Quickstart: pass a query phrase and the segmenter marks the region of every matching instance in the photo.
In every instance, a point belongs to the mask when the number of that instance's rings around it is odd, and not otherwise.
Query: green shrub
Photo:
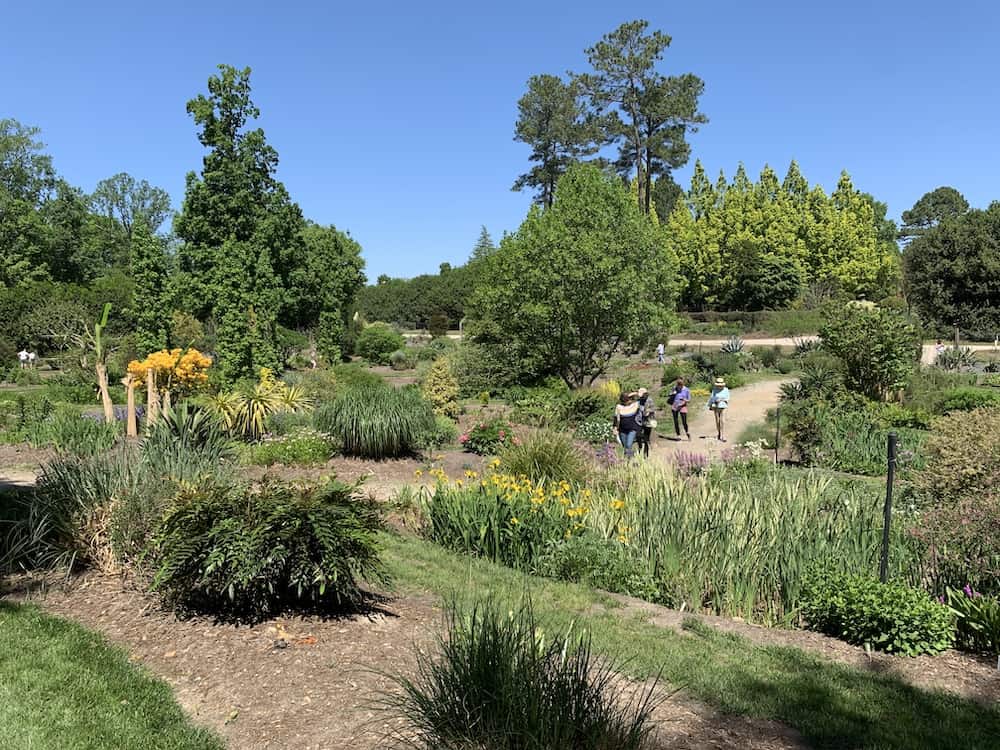
[[[392,353],[403,348],[405,341],[404,337],[389,324],[380,322],[376,322],[367,326],[359,333],[355,347],[357,354],[370,362],[385,365],[389,364]]]
[[[661,385],[666,386],[673,384],[679,377],[684,378],[686,382],[690,382],[698,375],[698,368],[692,359],[675,357],[669,362],[665,364],[663,370],[661,378]]]
[[[329,436],[308,428],[299,428],[280,437],[274,438],[265,438],[262,442],[249,445],[244,448],[243,458],[246,463],[267,466],[275,464],[298,465],[323,464],[333,456],[332,442]]]
[[[518,440],[510,423],[501,418],[495,418],[487,421],[478,423],[460,436],[459,441],[465,450],[480,455],[495,455],[508,445],[517,444]]]
[[[459,390],[458,381],[453,372],[450,359],[443,357],[434,362],[423,379],[422,390],[425,397],[431,404],[436,415],[457,419],[462,409],[458,402]]]
[[[616,593],[620,593],[658,603],[662,598],[656,578],[645,563],[631,554],[628,547],[616,541],[604,539],[589,533],[581,533],[552,543],[537,560],[534,572],[538,575],[573,582]]]
[[[428,424],[426,428],[419,433],[415,441],[418,448],[424,452],[437,450],[455,443],[458,436],[458,429],[456,423],[449,417],[435,415],[433,424]]]
[[[588,637],[554,631],[536,620],[529,601],[512,612],[489,599],[465,611],[453,603],[447,607],[447,634],[438,637],[436,653],[417,652],[416,678],[397,677],[401,690],[384,699],[393,716],[404,716],[407,724],[397,738],[407,746],[424,750],[564,750],[568,748],[632,750],[651,748],[654,683],[643,689],[629,704],[615,665],[594,655]]]
[[[929,430],[934,417],[928,412],[920,408],[905,408],[899,404],[893,403],[873,403],[869,408],[870,413],[880,426],[886,429],[899,428],[907,428],[923,430]]]
[[[292,605],[325,610],[359,605],[365,599],[358,580],[383,583],[387,577],[378,555],[377,534],[383,527],[376,505],[351,486],[333,481],[321,487],[303,490],[269,483],[256,491],[236,487],[186,491],[180,495],[150,544],[150,558],[156,570],[150,587],[181,614],[210,612],[252,622],[280,612]]]
[[[563,418],[571,424],[577,424],[596,414],[603,417],[609,421],[616,402],[612,396],[606,391],[593,388],[585,388],[571,391],[564,402],[563,413]]]
[[[463,342],[455,351],[452,357],[452,366],[459,383],[461,398],[473,398],[478,394],[485,391],[495,395],[505,392],[508,388],[523,380],[525,374],[518,364],[517,360],[507,355],[499,348]]]
[[[943,393],[940,409],[942,413],[948,413],[974,410],[980,408],[1000,404],[1000,394],[993,391],[981,388],[964,387],[948,390]]]
[[[882,583],[871,577],[825,573],[810,575],[803,592],[801,613],[810,628],[841,639],[855,645],[868,645],[874,649],[911,656],[940,653],[952,645],[955,634],[954,617],[950,609],[923,592],[898,583]]]
[[[580,422],[574,433],[575,438],[596,446],[603,445],[607,443],[614,443],[617,439],[616,432],[609,416],[600,414],[594,414]]]
[[[912,375],[907,383],[904,393],[904,401],[907,405],[922,408],[934,414],[941,414],[944,394],[953,389],[976,386],[977,375],[973,373],[946,372],[937,368],[923,368]]]
[[[777,361],[775,367],[780,374],[786,375],[796,371],[799,367],[799,362],[792,358],[787,358],[783,357]]]
[[[940,502],[918,513],[908,527],[910,535],[920,542],[924,555],[923,576],[932,582],[935,590],[941,591],[949,587],[957,588],[969,584],[979,591],[992,596],[1000,596],[1000,494],[993,488],[986,492],[968,495],[955,501]]]
[[[948,606],[957,614],[957,643],[960,648],[970,651],[995,655],[1000,654],[1000,600],[982,595],[967,585],[961,590],[947,588],[946,599]]]
[[[332,436],[338,449],[345,455],[379,459],[413,454],[420,448],[419,439],[434,426],[434,415],[431,406],[422,396],[419,390],[412,386],[396,389],[383,383],[378,385],[351,386],[343,389],[333,402],[321,408],[315,415],[314,422],[318,429]]]
[[[569,394],[568,390],[565,385],[555,388],[545,386],[525,387],[514,387],[507,390],[507,399],[512,406],[512,419],[519,423],[540,427],[548,426],[561,422],[565,409],[565,404]]]
[[[761,364],[765,368],[774,370],[782,356],[781,346],[776,345],[769,347],[760,346],[756,347],[752,347],[749,351]]]
[[[967,412],[941,417],[934,421],[923,451],[926,456],[926,465],[913,476],[913,484],[924,503],[932,505],[953,505],[963,498],[988,497],[1000,484],[1000,408],[981,408]]]
[[[957,372],[974,369],[977,364],[978,360],[974,352],[968,347],[951,346],[946,348],[937,355],[934,363],[935,367],[939,368],[946,371]]]
[[[525,476],[533,482],[553,483],[563,481],[573,484],[578,484],[584,481],[588,472],[587,461],[570,438],[564,433],[545,430],[541,430],[527,436],[517,444],[508,445],[501,454],[501,470],[515,476]]]
[[[415,368],[417,363],[417,359],[412,350],[406,349],[400,349],[391,353],[389,357],[389,363],[392,369],[398,371],[410,370]]]

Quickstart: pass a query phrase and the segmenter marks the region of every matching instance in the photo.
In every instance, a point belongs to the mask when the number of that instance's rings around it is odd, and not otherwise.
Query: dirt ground
[[[64,616],[100,632],[173,687],[179,702],[196,720],[218,731],[233,750],[374,750],[390,746],[386,733],[401,726],[377,705],[379,697],[395,689],[390,674],[413,674],[415,648],[429,648],[442,621],[434,600],[416,595],[385,599],[366,613],[338,619],[278,618],[253,627],[218,624],[202,619],[179,621],[125,581],[112,577],[89,575],[39,593],[13,592],[10,599],[32,598],[51,613]],[[781,724],[721,715],[702,704],[678,694],[668,696],[655,712],[659,747],[682,749],[747,748],[753,750],[789,750],[804,747],[797,734]]]

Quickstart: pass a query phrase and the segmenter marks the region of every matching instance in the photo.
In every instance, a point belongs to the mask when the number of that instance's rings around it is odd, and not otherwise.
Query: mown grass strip
[[[531,595],[537,614],[556,627],[568,627],[571,622],[590,631],[596,650],[627,659],[627,673],[641,680],[662,671],[662,679],[726,713],[779,721],[799,731],[809,744],[817,748],[996,750],[1000,741],[1000,706],[988,707],[947,693],[916,688],[888,675],[864,671],[789,647],[758,647],[741,637],[719,632],[692,619],[683,634],[647,624],[642,618],[624,617],[614,599],[584,587],[536,578],[478,559],[456,555],[413,537],[385,537],[384,559],[402,590],[430,592],[467,601],[490,594],[513,607],[526,593]]]
[[[0,602],[0,735],[0,747],[41,750],[222,750],[223,742],[207,730],[194,726],[176,703],[169,687],[129,661],[124,652],[107,644],[102,637],[68,621],[42,613],[35,607]]]

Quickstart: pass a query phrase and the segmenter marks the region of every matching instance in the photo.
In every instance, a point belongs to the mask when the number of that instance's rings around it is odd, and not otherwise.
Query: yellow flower
[[[617,510],[621,510],[626,506],[623,500],[616,499],[611,502],[612,509]]]
[[[518,525],[520,522],[518,518],[516,517],[512,517],[510,521],[511,525]]]
[[[461,479],[456,479],[455,482],[456,486],[460,488],[463,486],[463,480]]]
[[[419,469],[417,469],[414,473],[415,478],[419,478],[423,476],[423,471]]]

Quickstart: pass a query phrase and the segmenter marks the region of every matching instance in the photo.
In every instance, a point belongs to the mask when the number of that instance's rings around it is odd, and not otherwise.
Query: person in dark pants
[[[679,439],[681,435],[680,427],[683,423],[684,432],[688,440],[691,441],[687,418],[687,407],[691,397],[691,394],[683,379],[679,377],[676,382],[670,395],[669,399],[671,406],[676,437]]]
[[[613,425],[619,436],[619,440],[625,451],[625,457],[630,460],[634,454],[634,445],[638,432],[641,428],[642,416],[639,406],[632,393],[622,393],[619,404],[615,408],[613,420]]]
[[[642,413],[642,425],[638,433],[637,442],[640,450],[645,457],[649,457],[651,439],[653,430],[657,425],[655,417],[655,406],[652,398],[646,388],[643,387],[638,389],[637,393],[639,406]]]

